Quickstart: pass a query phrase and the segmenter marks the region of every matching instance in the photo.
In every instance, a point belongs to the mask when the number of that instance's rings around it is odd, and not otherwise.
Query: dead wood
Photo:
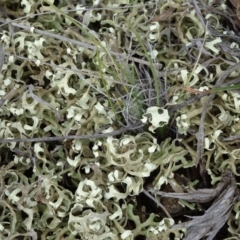
[[[205,239],[210,240],[214,238],[214,237],[226,222],[228,220],[233,206],[239,197],[236,186],[236,181],[231,171],[227,171],[222,174],[222,180],[218,183],[216,187],[212,189],[202,189],[191,191],[187,193],[167,193],[160,191],[156,191],[152,189],[148,190],[151,192],[162,196],[163,197],[168,197],[177,198],[182,200],[186,200],[190,202],[194,202],[203,203],[208,202],[215,199],[210,208],[205,211],[204,215],[195,217],[188,217],[193,220],[174,225],[173,228],[187,228],[187,235],[185,240],[193,240],[191,239],[199,240],[204,237],[208,237]]]

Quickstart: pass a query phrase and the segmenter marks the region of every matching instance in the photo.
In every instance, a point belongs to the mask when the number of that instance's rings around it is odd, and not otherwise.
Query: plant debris
[[[188,193],[168,193],[160,191],[156,191],[153,189],[149,189],[148,191],[155,194],[159,195],[163,197],[177,198],[181,200],[185,200],[189,202],[193,202],[204,203],[209,202],[214,199],[214,200],[210,207],[206,210],[202,216],[188,217],[193,219],[192,220],[178,224],[172,226],[172,228],[187,228],[187,234],[184,240],[197,239],[195,240],[201,239],[205,236],[207,240],[212,240],[217,233],[228,220],[232,210],[233,206],[239,198],[239,195],[235,179],[233,175],[230,171],[227,171],[222,174],[222,178],[215,188],[211,189],[188,190]]]
[[[69,240],[82,239],[123,240],[142,239],[189,239],[195,230],[197,237],[213,238],[219,230],[224,232],[226,238],[240,238],[239,224],[240,202],[238,196],[238,186],[235,181],[240,175],[239,161],[240,111],[240,68],[239,5],[236,0],[226,1],[190,1],[168,0],[157,1],[125,0],[82,1],[68,0],[55,1],[51,0],[1,0],[0,13],[0,162],[0,239],[65,239]],[[206,209],[205,213],[186,222],[185,213],[191,215],[198,214],[200,205]],[[154,197],[144,189],[150,185],[162,194]],[[169,200],[166,194],[180,198],[179,202],[175,199]]]

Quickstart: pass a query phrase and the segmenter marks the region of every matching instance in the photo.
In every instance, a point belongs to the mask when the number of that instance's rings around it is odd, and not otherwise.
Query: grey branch
[[[143,123],[139,121],[139,122],[136,123],[119,129],[115,131],[103,133],[97,133],[90,135],[73,135],[65,136],[51,137],[33,138],[28,138],[10,139],[2,139],[1,138],[0,143],[17,142],[41,142],[60,141],[66,140],[83,139],[94,139],[105,138],[111,136],[115,136],[126,132],[130,130],[134,130],[142,127],[143,125]]]

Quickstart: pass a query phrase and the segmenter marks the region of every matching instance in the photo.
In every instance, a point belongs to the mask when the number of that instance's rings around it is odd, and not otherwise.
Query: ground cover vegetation
[[[0,0],[0,205],[0,239],[51,240],[100,239],[105,240],[156,239],[240,239],[240,200],[238,190],[240,171],[240,94],[239,90],[240,82],[240,4],[234,0],[202,0],[198,1],[170,0],[145,1],[141,0],[84,0]]]

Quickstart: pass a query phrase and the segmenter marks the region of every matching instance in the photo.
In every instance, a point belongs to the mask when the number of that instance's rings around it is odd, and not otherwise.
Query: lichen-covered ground
[[[92,239],[96,240],[165,239],[221,239],[236,240],[240,238],[240,200],[238,192],[238,184],[240,173],[240,91],[240,4],[233,0],[202,0],[198,1],[170,0],[149,1],[137,0],[98,0],[92,1],[76,0],[0,0],[0,193],[0,239],[15,240],[59,240]]]

